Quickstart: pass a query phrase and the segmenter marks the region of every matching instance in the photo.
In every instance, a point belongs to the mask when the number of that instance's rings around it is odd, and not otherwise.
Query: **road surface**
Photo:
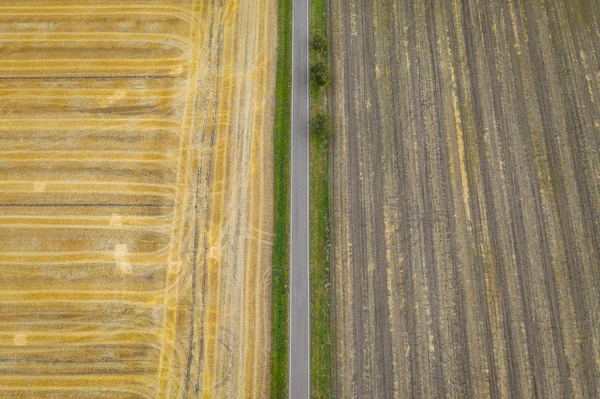
[[[309,397],[310,388],[310,326],[309,313],[310,309],[309,284],[309,134],[308,130],[309,120],[308,43],[309,14],[308,0],[294,0],[293,7],[292,84],[292,127],[291,170],[291,228],[290,283],[290,329],[289,342],[290,346],[289,373],[289,397],[295,399]]]

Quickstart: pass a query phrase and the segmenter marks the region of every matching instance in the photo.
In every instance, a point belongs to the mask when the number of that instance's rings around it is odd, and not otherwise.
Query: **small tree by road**
[[[320,87],[328,85],[330,80],[329,69],[327,64],[323,61],[319,61],[311,66],[310,73],[311,79],[316,85]]]

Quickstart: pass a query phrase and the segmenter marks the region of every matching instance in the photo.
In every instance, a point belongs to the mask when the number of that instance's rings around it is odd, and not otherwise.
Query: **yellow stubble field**
[[[0,1],[0,238],[0,398],[132,398],[261,397],[267,395],[270,342],[270,266],[272,238],[272,127],[277,3],[273,0],[224,1],[208,0],[100,1],[59,0]]]

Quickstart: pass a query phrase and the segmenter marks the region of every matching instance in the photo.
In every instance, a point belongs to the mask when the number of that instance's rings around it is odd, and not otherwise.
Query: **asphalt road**
[[[309,314],[310,308],[309,283],[309,128],[308,35],[309,23],[308,0],[294,0],[293,7],[292,84],[292,127],[291,170],[291,227],[290,288],[289,380],[289,398],[308,398],[310,391],[310,323]]]

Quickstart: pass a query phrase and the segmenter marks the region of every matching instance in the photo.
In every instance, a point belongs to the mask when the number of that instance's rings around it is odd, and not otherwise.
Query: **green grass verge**
[[[292,0],[279,0],[278,23],[278,34],[279,40],[277,60],[276,99],[274,142],[274,161],[275,199],[274,230],[275,238],[273,250],[272,283],[272,309],[273,313],[270,398],[280,399],[287,398],[288,394],[288,320],[289,240],[290,223],[289,216],[290,151],[291,119],[291,70],[292,20]]]
[[[310,219],[311,309],[311,373],[312,389],[311,398],[333,398],[332,320],[331,309],[330,243],[329,185],[330,145],[330,139],[328,135],[322,136],[315,134],[311,134],[311,180]],[[324,38],[327,43],[327,0],[311,0],[311,40],[318,36]],[[313,118],[318,114],[329,115],[329,87],[319,87],[312,81],[311,86],[311,114]],[[311,48],[311,63],[324,62],[329,65],[327,44],[323,50]]]

